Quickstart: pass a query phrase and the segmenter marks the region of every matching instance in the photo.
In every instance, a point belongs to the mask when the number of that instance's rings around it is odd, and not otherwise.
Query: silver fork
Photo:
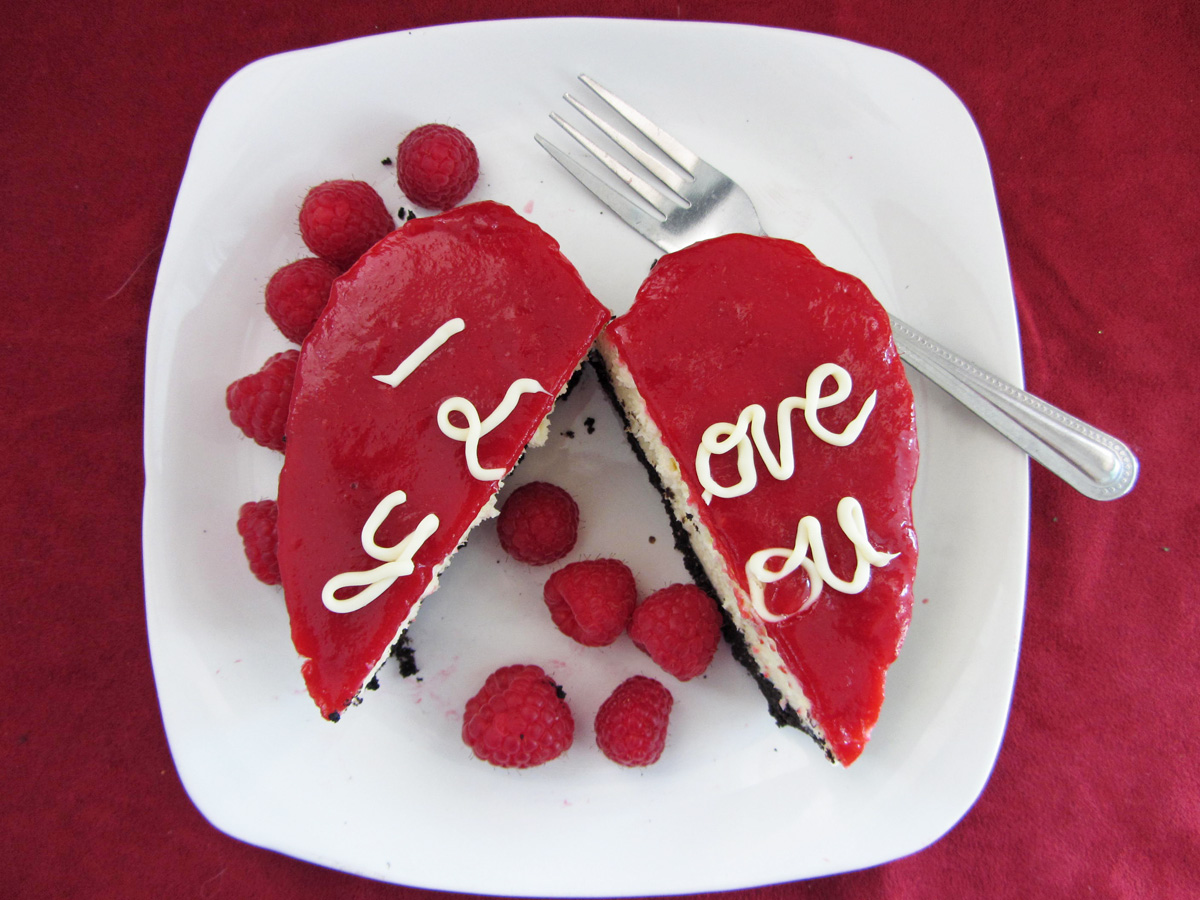
[[[650,205],[650,211],[538,134],[534,138],[564,168],[636,231],[669,253],[700,240],[729,233],[764,234],[752,202],[743,189],[615,95],[584,74],[578,77],[625,122],[617,126],[568,93],[565,100],[620,148],[640,168],[637,172],[555,112],[550,117],[607,169]],[[989,373],[943,347],[890,314],[894,338],[901,358],[1078,491],[1093,499],[1111,500],[1129,493],[1138,478],[1138,460],[1123,442]],[[630,133],[630,125],[682,171],[677,171]]]

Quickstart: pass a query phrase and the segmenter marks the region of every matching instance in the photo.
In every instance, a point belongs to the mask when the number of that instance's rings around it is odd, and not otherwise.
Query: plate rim
[[[216,92],[198,126],[193,153],[202,136],[219,97],[224,103],[247,77],[243,73],[257,74],[277,64],[286,64],[367,41],[380,42],[424,32],[522,26],[602,23],[616,27],[711,30],[734,30],[744,33],[768,32],[859,47],[899,59],[926,72],[954,96],[953,91],[925,67],[890,51],[839,37],[751,24],[571,16],[567,17],[536,17],[440,24],[427,27],[346,39],[328,44],[291,50],[256,60],[239,69]],[[164,326],[162,319],[168,312],[166,302],[159,303],[158,288],[164,272],[177,264],[175,256],[183,250],[172,238],[176,233],[175,218],[187,198],[185,190],[191,190],[189,176],[196,177],[192,167],[193,156],[189,154],[157,278],[148,327],[144,422],[144,457],[146,469],[146,485],[143,506],[144,585],[146,594],[147,629],[157,694],[162,657],[155,647],[154,633],[162,626],[156,621],[160,611],[151,598],[161,577],[155,568],[162,562],[146,549],[155,547],[156,530],[160,525],[158,499],[159,455],[152,451],[151,440],[157,433],[158,420],[154,415],[164,398],[165,390],[151,375],[159,370],[159,355],[164,349],[161,338],[155,341]],[[204,817],[219,830],[232,837],[294,857],[382,881],[377,873],[360,871],[343,863],[294,854],[285,849],[238,834],[207,813],[208,803],[193,792],[193,785],[176,762],[185,792]],[[1024,531],[1019,566],[1023,573],[1017,619],[1018,643],[1012,651],[1012,677],[1007,687],[1008,704],[1004,717],[1006,722],[1011,706],[1018,659],[1020,626],[1023,619],[1028,558],[1029,496],[1028,465],[1019,484],[1013,488],[1020,493]],[[903,854],[867,864],[876,865],[920,851],[952,830],[971,809],[989,780],[997,759],[1005,725],[1001,724],[1001,735],[987,771],[981,774],[978,791],[942,832],[927,842]],[[492,891],[471,886],[420,883],[413,885],[432,889],[532,896],[541,893],[543,889],[527,892],[512,884]],[[173,714],[163,706],[162,695],[157,695],[174,761],[177,753],[170,720]],[[616,893],[609,890],[594,893],[556,892],[563,896],[629,895],[647,893],[642,889],[633,887]],[[753,887],[772,882],[737,882],[714,888],[691,886],[683,890],[722,890],[734,887]],[[1016,338],[1014,350],[1019,365],[1021,349],[1019,329],[1015,329]],[[654,894],[675,893],[673,889],[651,889]],[[819,874],[830,874],[850,870],[842,868]],[[1015,302],[1011,311],[1014,327],[1016,323]]]

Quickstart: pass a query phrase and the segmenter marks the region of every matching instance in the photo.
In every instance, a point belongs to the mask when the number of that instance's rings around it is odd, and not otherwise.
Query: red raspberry
[[[397,148],[397,179],[400,189],[413,203],[429,209],[448,210],[462,201],[474,186],[479,172],[479,161],[475,146],[463,132],[450,126],[438,124],[429,124],[418,127],[408,134]]]
[[[653,593],[634,611],[628,632],[636,645],[649,654],[658,665],[681,681],[687,681],[703,673],[712,661],[719,641],[722,618],[712,598],[693,584],[675,584]]]
[[[628,566],[616,559],[597,559],[572,563],[557,571],[546,582],[543,594],[553,620],[561,631],[581,644],[594,647],[612,644],[625,630],[636,604],[637,594],[634,576]]]
[[[634,767],[651,765],[659,759],[664,749],[673,699],[671,693],[657,680],[637,674],[621,683],[599,708],[595,721],[596,743],[607,758],[621,765]]]
[[[319,258],[303,258],[283,266],[272,275],[265,290],[266,310],[283,335],[297,344],[302,343],[328,302],[332,282],[340,273],[339,268],[327,260]]]
[[[242,538],[245,552],[251,570],[258,579],[266,584],[277,585],[281,583],[277,554],[277,503],[273,500],[246,502],[240,507],[237,522],[237,530]]]
[[[272,355],[258,372],[239,379],[227,387],[226,402],[232,421],[248,436],[263,446],[283,452],[285,443],[285,427],[299,352],[293,349]]]
[[[497,525],[499,541],[506,552],[516,560],[533,565],[544,565],[562,558],[573,548],[577,540],[579,512],[577,504],[568,492],[558,486],[545,482],[531,482],[516,489],[505,502],[498,517]]]
[[[572,745],[574,733],[574,722],[563,691],[538,665],[511,665],[497,670],[488,677],[480,691],[466,703],[462,731],[463,740],[479,758],[497,766],[509,768],[526,768],[543,764],[559,756]]]
[[[364,252],[394,229],[394,222],[381,197],[369,184],[360,181],[332,180],[313,187],[305,197],[299,215],[299,225],[303,241],[313,253],[344,269],[353,264]]]

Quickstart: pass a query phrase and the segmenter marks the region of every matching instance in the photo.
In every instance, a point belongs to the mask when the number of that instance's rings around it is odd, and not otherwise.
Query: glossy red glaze
[[[833,572],[848,579],[854,570],[855,552],[837,524],[836,505],[846,495],[860,500],[873,547],[902,555],[873,573],[863,593],[846,595],[827,585],[812,608],[765,627],[777,650],[813,704],[813,716],[839,761],[846,765],[861,753],[881,708],[886,670],[895,659],[910,619],[917,550],[910,500],[918,457],[912,393],[891,338],[887,314],[858,279],[824,266],[802,245],[775,239],[733,234],[698,244],[663,258],[645,281],[630,312],[616,320],[601,338],[615,348],[631,375],[697,503],[696,512],[714,536],[731,576],[746,591],[745,563],[759,549],[793,547],[798,520],[808,514],[820,520]],[[808,374],[820,364],[833,362],[850,371],[854,386],[849,399],[820,413],[822,423],[840,432],[874,390],[878,400],[859,439],[847,447],[830,446],[812,434],[799,410],[792,413],[797,471],[788,481],[775,480],[756,455],[757,487],[747,495],[702,503],[695,459],[703,431],[716,422],[735,422],[745,406],[757,403],[767,409],[767,435],[774,453],[779,447],[775,418],[779,402],[790,396],[804,396]],[[808,578],[800,570],[765,589],[766,608],[775,613],[798,609],[808,593]],[[712,473],[720,485],[738,482],[734,453],[712,457]],[[755,615],[744,602],[741,615]]]
[[[452,553],[497,487],[497,481],[477,481],[466,468],[465,445],[444,435],[437,425],[437,409],[448,397],[466,397],[485,419],[517,378],[535,378],[549,393],[523,395],[510,417],[480,441],[479,458],[484,467],[511,469],[610,314],[589,292],[554,240],[508,208],[490,202],[464,206],[438,216],[414,219],[381,241],[335,282],[329,305],[302,347],[287,427],[287,444],[279,491],[279,558],[295,647],[304,658],[303,676],[323,715],[328,717],[350,705],[399,635],[409,613],[430,584],[436,567]],[[381,564],[362,550],[362,527],[383,496],[403,489],[408,500],[390,514],[375,538],[381,546],[392,546],[430,512],[439,516],[440,527],[415,555],[416,572],[398,580],[377,599],[354,613],[330,613],[321,601],[322,586],[338,573],[369,570]],[[389,374],[437,329],[456,316],[466,325],[394,389],[372,377]]]

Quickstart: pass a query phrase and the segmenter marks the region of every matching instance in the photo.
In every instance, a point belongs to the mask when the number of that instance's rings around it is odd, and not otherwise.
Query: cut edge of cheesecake
[[[839,763],[821,728],[811,715],[811,702],[797,680],[782,665],[771,639],[751,620],[738,614],[739,603],[749,604],[749,598],[730,573],[725,561],[716,549],[713,536],[695,511],[698,507],[691,499],[691,490],[682,477],[680,465],[667,446],[617,348],[602,332],[590,357],[600,384],[623,422],[628,441],[660,495],[671,522],[675,546],[684,558],[685,566],[696,584],[716,599],[723,618],[723,634],[736,660],[753,676],[777,724],[794,727],[813,738],[831,763]],[[775,671],[782,687],[763,670]]]
[[[301,367],[307,353],[319,367],[329,364],[316,339],[324,335],[334,341],[348,340],[328,322],[336,309],[350,308],[351,325],[364,308],[368,314],[373,310],[373,280],[381,276],[373,270],[367,283],[363,266],[391,256],[390,249],[404,242],[405,234],[413,239],[405,244],[410,253],[426,252],[425,245],[413,245],[412,241],[439,239],[431,249],[439,254],[427,277],[451,277],[455,290],[420,299],[426,320],[444,311],[449,318],[386,379],[371,370],[379,361],[371,356],[371,344],[365,339],[358,340],[358,357],[351,368],[362,369],[366,359],[366,374],[392,388],[412,373],[404,368],[414,359],[418,368],[451,336],[463,330],[462,310],[475,308],[474,292],[486,290],[490,299],[483,305],[490,329],[494,330],[497,310],[504,312],[503,323],[506,335],[537,326],[540,350],[531,372],[511,372],[507,362],[500,366],[513,377],[522,376],[525,382],[532,382],[542,396],[536,409],[513,405],[513,398],[532,392],[528,384],[521,384],[516,393],[512,390],[522,378],[512,383],[502,404],[480,425],[488,424],[503,407],[502,421],[519,412],[520,431],[501,438],[504,462],[493,456],[497,464],[505,467],[484,471],[482,475],[472,467],[472,450],[467,449],[466,466],[472,477],[465,482],[475,487],[466,488],[460,503],[455,493],[444,503],[432,503],[422,524],[435,512],[442,520],[436,553],[427,552],[423,561],[417,563],[422,585],[411,585],[400,599],[365,623],[365,626],[336,630],[325,627],[326,612],[357,614],[359,609],[372,602],[385,605],[396,599],[388,586],[375,591],[357,607],[333,609],[321,590],[321,602],[314,601],[313,585],[329,587],[323,571],[340,572],[344,588],[364,585],[355,578],[371,575],[376,569],[357,571],[358,547],[343,553],[322,537],[322,553],[315,562],[310,551],[307,563],[291,569],[292,585],[284,571],[285,588],[293,641],[302,661],[301,669],[307,690],[325,719],[336,722],[349,709],[364,702],[364,692],[378,687],[378,674],[394,654],[400,661],[401,675],[416,669],[410,641],[404,639],[425,601],[441,587],[440,579],[478,526],[497,515],[499,492],[530,449],[545,444],[550,434],[550,417],[562,398],[577,382],[583,364],[597,336],[612,318],[611,312],[587,288],[575,267],[562,255],[557,240],[508,207],[488,201],[458,207],[448,213],[414,220],[384,239],[360,259],[341,279],[350,279],[350,295],[357,307],[349,302],[336,305],[333,298],[301,349]],[[286,492],[293,511],[287,552],[295,557],[303,554],[303,538],[312,536],[298,522],[331,520],[321,502],[304,502],[295,487],[311,479],[313,470],[319,472],[324,454],[329,453],[322,443],[311,439],[305,445],[309,450],[294,470],[290,492],[284,490],[293,453],[289,446],[280,475],[280,525],[283,525],[283,504]],[[477,238],[486,242],[483,266],[497,254],[523,253],[515,269],[511,264],[498,274],[514,279],[517,284],[527,284],[518,298],[525,305],[497,306],[499,294],[492,290],[495,265],[491,269],[470,268],[464,277],[444,265],[446,260],[453,262],[455,253],[465,252],[460,245]],[[371,512],[369,506],[362,509],[362,549],[377,561],[392,561],[372,551],[368,544],[375,544],[370,528],[378,528],[397,504],[385,505],[399,494],[399,505],[406,501],[403,492],[388,489],[386,483],[377,486],[383,497]],[[431,394],[428,387],[403,409],[437,409],[437,426],[445,436],[463,442],[464,438],[450,434],[440,424],[446,402],[435,389]],[[311,408],[314,402],[320,406],[329,391],[328,385],[318,379],[314,391],[325,391],[314,401],[308,396],[310,413],[306,421],[311,427],[304,434],[320,434],[339,425],[336,417],[330,420],[316,417]],[[404,289],[406,298],[416,297],[414,286],[407,282],[398,286],[393,280],[383,286],[391,293]],[[557,320],[541,326],[544,316],[553,315],[555,308],[564,310]],[[390,547],[375,548],[382,552],[401,550],[408,538]],[[294,389],[289,419],[295,416],[299,399]],[[338,542],[345,533],[347,545],[350,541],[350,529],[338,531]],[[429,416],[421,420],[423,433],[429,431]],[[383,458],[369,443],[362,445],[377,457]],[[341,653],[336,649],[361,645],[359,649]],[[490,330],[472,332],[483,335],[486,343]],[[530,276],[528,266],[536,264],[539,268]],[[331,502],[345,506],[347,501],[335,498]],[[419,538],[417,553],[428,535]],[[444,234],[455,240],[447,242],[438,236]],[[390,270],[385,266],[380,272],[386,277]],[[397,374],[401,376],[394,383],[388,379]],[[485,434],[498,426],[490,423]],[[420,463],[415,470],[422,479]],[[482,490],[481,482],[492,482]],[[375,328],[373,318],[366,323]],[[488,378],[496,374],[487,369]],[[409,533],[419,535],[419,528]]]

